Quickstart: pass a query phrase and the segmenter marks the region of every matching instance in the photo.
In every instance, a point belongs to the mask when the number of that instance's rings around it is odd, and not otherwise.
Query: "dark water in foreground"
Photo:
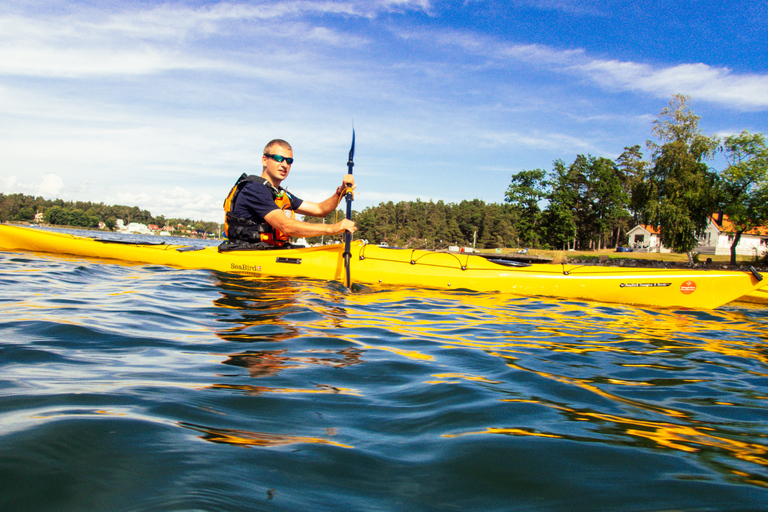
[[[487,294],[409,290],[346,291],[337,283],[295,280],[245,280],[224,274],[146,266],[128,266],[27,254],[0,253],[0,511],[210,511],[465,510],[618,511],[768,510],[768,309],[739,303],[716,311],[670,311]]]

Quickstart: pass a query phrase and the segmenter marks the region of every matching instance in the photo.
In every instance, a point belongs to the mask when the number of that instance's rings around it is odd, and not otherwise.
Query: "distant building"
[[[663,247],[661,243],[659,228],[648,225],[639,225],[628,231],[628,243],[631,248],[635,250],[639,250],[647,252],[671,252],[670,249]]]
[[[140,223],[135,223],[131,222],[126,228],[127,232],[135,234],[152,234],[147,225]]]
[[[730,220],[727,215],[721,214],[710,216],[706,231],[700,239],[700,244],[697,250],[700,254],[723,255],[729,255],[737,230],[735,225]],[[768,249],[768,226],[762,226],[743,233],[736,248],[736,254],[742,256],[764,257]]]
[[[735,238],[736,232],[736,227],[729,219],[727,215],[717,214],[709,217],[707,228],[699,240],[699,246],[694,250],[700,254],[717,255],[729,255],[731,246]],[[664,247],[661,242],[659,228],[647,225],[639,225],[628,231],[628,240],[629,246],[638,251],[653,252],[672,252],[669,248]],[[743,233],[736,248],[737,255],[743,256],[764,257],[768,251],[768,227],[762,226]]]
[[[126,226],[122,219],[117,219],[116,222],[115,229],[120,232],[124,233],[143,234],[152,234],[152,231],[144,224],[131,222]]]

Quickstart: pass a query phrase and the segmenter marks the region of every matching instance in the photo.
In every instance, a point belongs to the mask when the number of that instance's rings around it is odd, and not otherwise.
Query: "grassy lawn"
[[[648,253],[641,252],[621,253],[617,252],[613,249],[607,249],[599,251],[565,251],[543,250],[530,249],[528,253],[530,255],[552,258],[553,263],[561,263],[566,256],[570,260],[584,257],[596,259],[602,257],[607,257],[612,263],[622,259],[640,260],[663,261],[673,263],[688,263],[688,258],[687,254],[668,253],[658,253],[654,252]],[[703,262],[710,258],[714,264],[728,265],[730,261],[730,255],[700,255],[698,261]],[[755,262],[753,258],[745,256],[737,256],[737,263],[740,265],[750,265],[761,264],[763,261]],[[516,249],[504,249],[502,253],[515,253]]]

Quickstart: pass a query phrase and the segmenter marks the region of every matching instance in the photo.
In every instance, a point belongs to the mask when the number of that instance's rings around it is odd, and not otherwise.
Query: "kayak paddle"
[[[350,248],[351,250],[352,233],[346,230],[344,234],[345,246],[344,256],[346,276],[346,287],[351,288],[351,272],[350,265],[351,255]],[[353,193],[349,184],[347,184],[346,199],[346,218],[351,221],[352,215],[352,209]],[[355,132],[353,127],[353,133],[352,142],[347,165],[348,167],[348,174],[353,175],[355,140]]]

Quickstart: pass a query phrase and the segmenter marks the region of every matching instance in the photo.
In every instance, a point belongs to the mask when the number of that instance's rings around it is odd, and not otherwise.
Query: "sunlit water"
[[[220,511],[523,510],[559,511],[768,510],[768,308],[736,303],[714,311],[660,310],[465,292],[356,289],[349,293],[340,284],[307,280],[249,279],[214,272],[125,265],[20,253],[0,253],[0,511]]]

